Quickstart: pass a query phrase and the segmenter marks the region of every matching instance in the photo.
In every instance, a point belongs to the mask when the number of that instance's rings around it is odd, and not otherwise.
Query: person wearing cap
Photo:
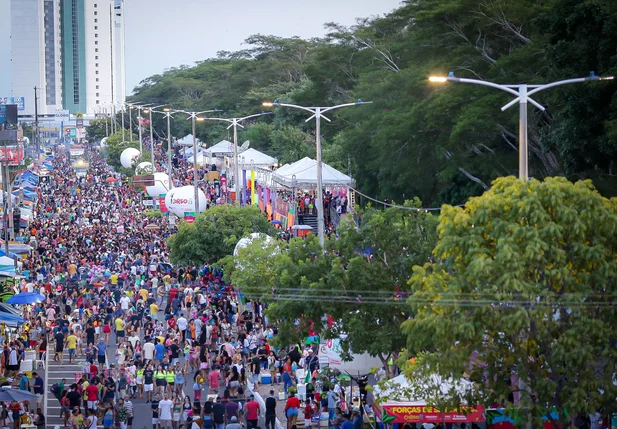
[[[236,416],[232,416],[229,420],[229,422],[226,426],[226,429],[242,429],[242,425],[238,422],[238,418]]]
[[[260,407],[259,403],[255,399],[255,397],[252,393],[249,397],[249,401],[244,405],[246,415],[246,419],[247,429],[252,429],[257,428],[259,415]]]

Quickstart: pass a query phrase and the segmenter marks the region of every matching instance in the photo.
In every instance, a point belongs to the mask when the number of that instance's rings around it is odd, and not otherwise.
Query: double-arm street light
[[[475,84],[495,88],[509,93],[515,97],[515,98],[500,109],[504,111],[517,103],[519,104],[519,178],[523,180],[528,180],[528,135],[527,104],[531,103],[543,112],[545,108],[530,97],[543,90],[557,86],[574,83],[603,80],[613,80],[614,76],[597,76],[592,72],[588,77],[563,80],[541,85],[519,84],[499,84],[482,80],[462,78],[455,77],[454,72],[450,72],[448,76],[432,76],[428,78],[430,82],[438,83],[453,82]]]
[[[241,201],[240,196],[243,195],[243,185],[240,184],[238,156],[238,150],[237,127],[245,128],[240,123],[246,120],[257,117],[272,114],[272,112],[264,112],[260,113],[238,118],[216,118],[206,117],[202,120],[210,120],[227,122],[231,124],[226,129],[233,127],[234,139],[234,172],[233,174],[236,193],[236,205],[241,205]]]
[[[147,110],[147,109],[149,105],[147,104],[138,104],[132,103],[134,104],[129,104],[130,108],[133,108],[137,110],[138,134],[139,142],[140,158],[141,158],[143,151],[142,132],[141,115],[141,111],[143,110]],[[132,140],[132,132],[131,134],[131,142]]]
[[[218,112],[221,110],[217,109],[213,109],[204,111],[196,112],[180,110],[178,111],[189,115],[188,119],[192,120],[192,126],[194,165],[194,183],[195,213],[196,218],[199,213],[199,194],[197,166],[197,151],[196,128],[196,120],[204,120],[198,116],[205,113]]]
[[[317,185],[316,199],[317,209],[318,232],[319,240],[321,245],[325,245],[325,221],[323,203],[322,174],[322,151],[321,146],[320,123],[321,117],[330,123],[332,121],[322,114],[340,108],[369,104],[373,101],[365,102],[360,99],[354,103],[348,103],[327,107],[308,107],[284,103],[280,103],[277,99],[273,102],[267,102],[263,103],[263,107],[288,107],[307,111],[313,114],[304,122],[307,122],[315,118],[316,122],[316,127]]]
[[[167,154],[168,160],[167,158],[168,163],[167,167],[169,180],[171,189],[173,187],[172,172],[172,166],[171,147],[172,143],[171,142],[171,133],[170,120],[172,117],[173,110],[169,108],[164,108],[162,112],[158,111],[150,110],[156,112],[154,113],[159,113],[164,114],[167,119],[167,137],[168,143]]]
[[[156,171],[155,158],[154,149],[155,151],[154,145],[153,130],[152,113],[153,109],[154,109],[165,106],[164,104],[162,105],[154,106],[144,110],[144,113],[149,113],[150,130],[151,148],[151,160],[153,172],[154,174]]]

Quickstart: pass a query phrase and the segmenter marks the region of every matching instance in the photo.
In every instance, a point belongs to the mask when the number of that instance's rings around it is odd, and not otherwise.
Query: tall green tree
[[[337,240],[328,240],[324,250],[313,236],[309,240],[294,239],[287,245],[277,245],[276,249],[257,243],[242,251],[235,261],[237,268],[232,275],[233,282],[250,297],[258,297],[273,302],[267,314],[279,327],[279,340],[284,344],[300,341],[313,332],[332,338],[341,338],[342,349],[348,358],[351,353],[366,353],[380,358],[384,366],[390,370],[390,359],[396,360],[407,341],[399,326],[410,316],[405,300],[407,285],[413,266],[428,261],[436,241],[436,217],[412,207],[420,203],[416,200],[405,209],[391,208],[381,211],[370,209],[362,213],[359,229],[353,222],[343,223]],[[336,322],[331,327],[327,323],[327,314]]]
[[[214,207],[200,214],[192,224],[181,223],[176,234],[170,237],[168,243],[171,251],[170,256],[172,262],[190,265],[197,265],[207,263],[215,263],[227,256],[232,255],[234,249],[239,240],[254,232],[259,233],[272,234],[276,231],[269,222],[266,216],[257,208],[250,206],[239,207],[230,205],[223,205]]]
[[[416,267],[410,282],[412,293],[409,303],[413,318],[404,323],[409,354],[416,357],[415,367],[410,365],[408,372],[413,378],[415,371],[435,373],[444,377],[459,379],[465,375],[477,384],[476,403],[507,403],[509,408],[515,407],[509,400],[520,395],[517,407],[527,411],[519,413],[523,422],[539,424],[549,408],[555,407],[563,424],[567,422],[566,413],[591,412],[603,407],[607,410],[615,410],[614,400],[617,390],[614,379],[617,368],[617,312],[613,303],[617,287],[617,200],[604,199],[588,181],[572,183],[563,178],[551,178],[526,182],[508,177],[494,181],[491,189],[480,197],[472,198],[464,208],[446,206],[442,211],[438,228],[439,240],[434,252],[435,262]]]

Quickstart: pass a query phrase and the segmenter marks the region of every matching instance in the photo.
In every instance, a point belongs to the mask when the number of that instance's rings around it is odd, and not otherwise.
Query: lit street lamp
[[[236,205],[241,205],[240,197],[243,191],[242,187],[240,183],[239,171],[238,154],[237,127],[245,128],[239,123],[252,118],[272,114],[272,112],[261,112],[263,113],[251,115],[239,118],[214,118],[206,117],[202,119],[206,120],[210,120],[221,121],[226,122],[232,124],[227,127],[227,129],[233,127],[234,135],[234,171],[233,175],[235,188],[236,192]]]
[[[199,213],[199,194],[197,166],[197,152],[196,129],[196,120],[204,120],[201,118],[197,116],[205,113],[217,112],[221,110],[218,109],[209,110],[199,112],[183,111],[178,111],[189,115],[189,118],[186,118],[192,120],[193,149],[194,153],[194,187],[195,209],[195,217],[197,217]]]
[[[277,100],[270,102],[262,103],[266,107],[289,107],[307,111],[313,114],[304,122],[307,122],[315,117],[316,125],[317,179],[317,189],[316,196],[317,212],[318,232],[319,240],[321,245],[325,245],[325,225],[323,203],[322,174],[322,154],[320,128],[320,119],[322,118],[330,122],[332,121],[323,115],[323,113],[340,108],[368,104],[372,104],[372,101],[364,102],[360,99],[354,103],[348,103],[327,107],[308,107],[285,103],[281,103]]]
[[[519,102],[519,178],[523,180],[528,180],[528,131],[527,108],[528,103],[532,104],[542,111],[546,109],[530,97],[532,95],[545,89],[566,84],[603,80],[613,80],[614,76],[597,76],[592,72],[589,77],[571,79],[563,80],[541,85],[517,84],[511,84],[505,85],[476,79],[458,78],[454,76],[454,72],[450,72],[447,77],[441,76],[433,76],[429,77],[429,82],[438,83],[453,82],[475,84],[495,88],[512,94],[515,98],[500,109],[504,111]]]

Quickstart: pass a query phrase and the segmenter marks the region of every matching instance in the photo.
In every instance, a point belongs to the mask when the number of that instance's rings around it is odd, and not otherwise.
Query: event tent
[[[226,140],[223,140],[205,150],[206,154],[211,157],[217,156],[219,155],[224,156],[228,156],[233,155],[234,145],[230,142]]]
[[[190,134],[176,141],[176,144],[182,146],[193,146],[193,136],[194,135]],[[201,142],[197,137],[196,141],[199,146]]]
[[[259,151],[255,149],[251,148],[242,152],[239,161],[239,167],[242,169],[250,169],[252,166],[269,168],[276,165],[279,161],[277,159]]]
[[[290,188],[295,175],[295,180],[296,186],[316,186],[317,182],[317,161],[306,157],[290,165],[281,167],[273,173],[273,180],[278,183]],[[322,162],[322,184],[326,186],[331,185],[346,185],[351,186],[355,183],[353,179],[325,163]]]
[[[4,276],[13,277],[16,275],[15,260],[6,256],[0,256],[0,275]]]

